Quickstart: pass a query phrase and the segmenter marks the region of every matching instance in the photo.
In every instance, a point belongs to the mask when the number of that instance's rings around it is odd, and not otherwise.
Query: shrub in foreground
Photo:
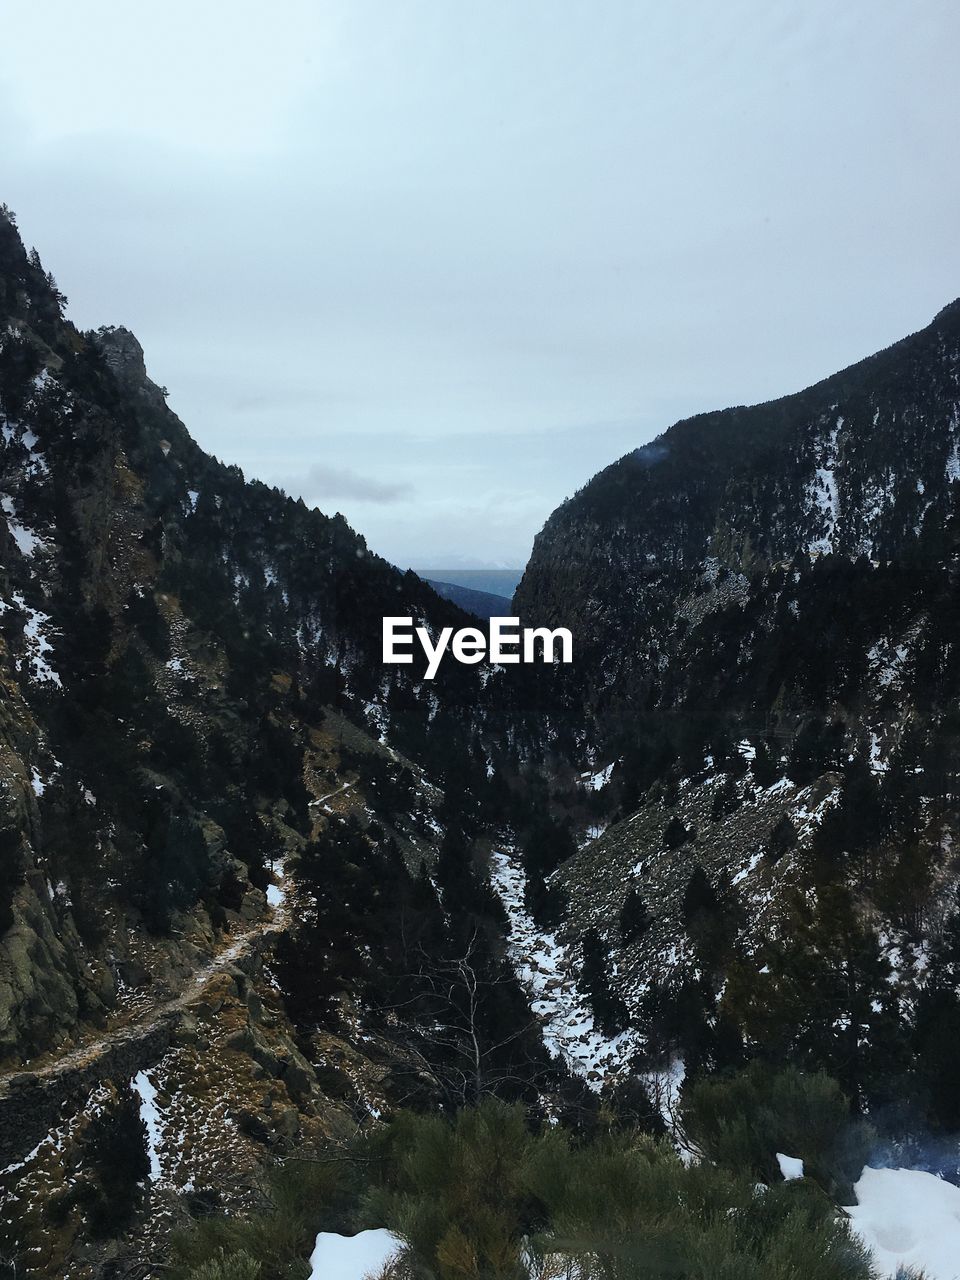
[[[777,1071],[758,1062],[735,1074],[706,1078],[689,1084],[683,1092],[682,1113],[686,1133],[706,1159],[730,1171],[772,1183],[779,1180],[777,1152],[803,1159],[805,1175],[816,1180],[830,1196],[844,1204],[852,1200],[852,1185],[860,1175],[877,1137],[869,1125],[851,1115],[851,1106],[836,1081],[822,1073],[806,1074],[792,1068]]]
[[[454,1117],[401,1115],[386,1138],[380,1185],[366,1199],[368,1221],[391,1228],[407,1245],[397,1272],[442,1280],[545,1280],[562,1275],[570,1280],[684,1280],[870,1280],[869,1258],[827,1196],[813,1182],[781,1183],[763,1189],[749,1172],[738,1174],[708,1163],[686,1168],[667,1144],[642,1134],[607,1134],[583,1144],[555,1126],[532,1131],[521,1109],[491,1099]]]

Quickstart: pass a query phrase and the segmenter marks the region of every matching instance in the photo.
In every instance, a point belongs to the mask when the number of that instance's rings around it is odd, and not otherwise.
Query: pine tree
[[[662,842],[665,848],[672,850],[679,848],[691,838],[691,833],[677,815],[673,815],[665,827],[662,838]]]
[[[688,926],[701,915],[715,915],[719,910],[719,901],[715,890],[702,866],[696,863],[687,883],[682,902],[682,917]]]
[[[739,922],[739,913],[734,902],[720,895],[701,866],[697,864],[690,875],[681,904],[681,914],[687,932],[693,943],[706,981],[716,987],[721,972],[730,958]]]
[[[645,935],[651,925],[650,915],[646,904],[638,889],[632,885],[629,890],[620,911],[619,918],[619,932],[624,943],[629,944],[637,941]]]
[[[615,1035],[624,1029],[628,1023],[628,1012],[622,999],[611,987],[609,975],[609,958],[607,950],[596,929],[589,929],[582,939],[583,956],[582,979],[599,1027],[606,1035]]]
[[[771,830],[766,843],[764,851],[769,862],[775,864],[797,843],[798,835],[795,827],[788,814],[783,814]]]
[[[117,1236],[128,1226],[143,1197],[143,1183],[150,1169],[146,1126],[140,1116],[137,1098],[128,1086],[112,1104],[105,1107],[92,1118],[81,1141],[84,1160],[92,1176],[84,1185],[81,1200],[87,1212],[94,1237]]]
[[[25,870],[22,848],[22,841],[14,821],[8,819],[0,825],[0,935],[6,932],[13,922],[13,896],[24,880]]]
[[[740,806],[742,802],[734,779],[728,775],[715,792],[711,807],[711,820],[716,822],[734,813]]]
[[[960,1040],[960,912],[954,903],[954,909],[931,953],[923,984],[918,995],[913,1021],[912,1040],[920,1092],[927,1110],[926,1122],[937,1131],[951,1133],[960,1132],[960,1091],[957,1087],[957,1047]]]
[[[774,751],[771,751],[766,740],[762,739],[757,742],[755,749],[755,755],[751,766],[756,785],[762,788],[767,788],[777,781],[780,775],[779,761]]]

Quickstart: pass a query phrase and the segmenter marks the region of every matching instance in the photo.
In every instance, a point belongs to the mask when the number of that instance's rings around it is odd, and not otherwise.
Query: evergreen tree
[[[663,833],[662,842],[665,848],[672,850],[679,848],[691,838],[691,833],[677,815],[673,815],[667,824]]]
[[[780,766],[776,751],[772,750],[765,739],[760,739],[756,744],[754,758],[751,765],[752,772],[757,785],[765,789],[777,781],[780,776]]]
[[[147,1150],[147,1130],[139,1114],[138,1099],[128,1087],[121,1091],[117,1099],[94,1115],[83,1136],[82,1147],[84,1162],[88,1169],[88,1179],[83,1186],[81,1201],[87,1213],[94,1236],[118,1236],[126,1229],[143,1197],[143,1185],[150,1168]]]
[[[731,956],[739,922],[739,915],[734,902],[719,894],[701,866],[696,864],[690,876],[682,898],[681,913],[686,930],[694,945],[697,957],[708,981],[715,983]]]
[[[13,922],[13,898],[16,891],[24,881],[25,867],[22,848],[22,839],[13,820],[8,818],[0,824],[0,935],[6,932]]]
[[[932,951],[914,1012],[911,1040],[915,1056],[915,1071],[920,1095],[926,1110],[925,1121],[935,1132],[955,1134],[960,1130],[960,1091],[957,1087],[957,1047],[960,1042],[960,912],[954,903],[954,909]]]
[[[629,1019],[626,1007],[621,997],[611,987],[609,973],[609,954],[596,929],[589,929],[582,939],[583,960],[582,965],[582,980],[599,1027],[607,1035],[614,1035],[625,1029]]]
[[[733,777],[727,777],[716,791],[711,806],[711,819],[715,822],[733,814],[740,807],[742,802]]]
[[[645,935],[649,928],[651,923],[649,911],[644,900],[636,886],[632,885],[629,890],[620,911],[619,918],[619,932],[624,943],[629,944],[637,941]]]
[[[774,825],[767,839],[764,851],[769,861],[775,865],[797,842],[798,836],[795,826],[788,814],[783,814]]]
[[[568,823],[552,819],[549,815],[540,814],[529,829],[521,847],[521,858],[526,874],[524,900],[526,908],[541,925],[549,927],[561,921],[565,905],[565,897],[561,887],[547,884],[547,877],[576,852],[576,843]]]

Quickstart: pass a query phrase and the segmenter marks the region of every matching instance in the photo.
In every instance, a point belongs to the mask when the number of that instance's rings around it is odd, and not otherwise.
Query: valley
[[[750,1280],[869,1280],[871,1261],[844,1213],[879,1168],[960,1181],[955,1037],[960,1026],[960,659],[956,586],[960,569],[960,303],[948,306],[921,332],[793,397],[682,421],[593,478],[546,521],[509,610],[527,629],[574,634],[573,660],[525,664],[470,649],[460,661],[437,661],[451,635],[468,635],[477,617],[372,553],[341,515],[328,516],[204,453],[172,412],[127,329],[76,330],[61,296],[6,211],[0,218],[0,791],[0,1274],[44,1280],[306,1280],[318,1235],[388,1230],[405,1243],[395,1279],[620,1275],[738,1275]],[[407,661],[384,662],[383,625],[409,619]]]

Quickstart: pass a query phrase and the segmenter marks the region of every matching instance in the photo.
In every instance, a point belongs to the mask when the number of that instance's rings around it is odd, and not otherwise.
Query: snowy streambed
[[[550,1054],[562,1059],[571,1071],[585,1078],[591,1088],[600,1089],[606,1079],[625,1072],[631,1058],[640,1045],[640,1038],[634,1030],[628,1030],[614,1037],[607,1037],[596,1027],[588,1003],[578,987],[575,976],[579,970],[580,962],[576,949],[562,945],[553,934],[541,931],[524,908],[524,873],[516,860],[506,853],[497,852],[492,855],[492,882],[506,909],[510,923],[509,953],[518,977],[530,999],[533,1012],[541,1019],[543,1040]]]

